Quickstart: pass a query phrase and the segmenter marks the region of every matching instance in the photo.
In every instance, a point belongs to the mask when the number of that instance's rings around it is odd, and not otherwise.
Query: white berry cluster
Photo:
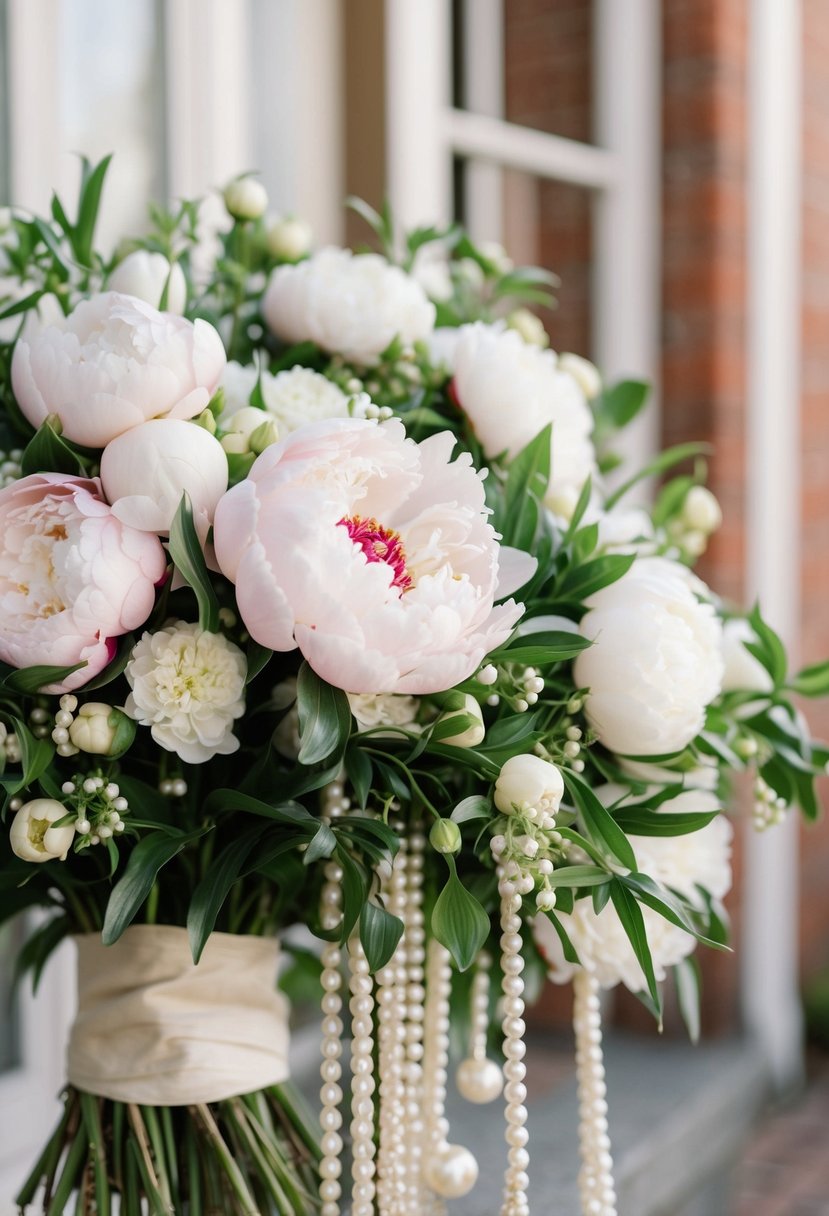
[[[505,886],[522,897],[536,890],[536,905],[539,910],[552,910],[557,900],[549,881],[555,862],[561,858],[562,837],[556,830],[556,815],[564,790],[563,780],[557,767],[534,755],[523,755],[510,758],[503,766],[495,785],[494,802],[503,815],[494,822],[490,847],[495,860],[500,889]]]
[[[705,552],[710,537],[722,524],[722,511],[716,498],[705,486],[695,485],[688,491],[679,514],[668,525],[668,535],[678,548],[681,554],[692,559],[699,557]]]
[[[128,812],[128,800],[122,795],[119,787],[115,782],[109,781],[100,773],[88,775],[77,774],[63,783],[61,789],[67,800],[67,806],[78,813],[74,827],[79,839],[76,844],[77,850],[102,843],[125,830],[126,824],[122,816]]]
[[[22,471],[21,464],[23,453],[21,449],[14,449],[8,452],[0,450],[0,489],[5,488],[22,477]]]
[[[487,704],[493,707],[498,706],[503,698],[518,713],[526,712],[539,701],[539,696],[544,689],[546,683],[533,666],[521,668],[514,664],[508,664],[498,667],[490,663],[483,667],[477,674],[477,681],[487,687],[491,687],[492,691],[487,698]]]
[[[752,819],[754,827],[759,831],[765,830],[781,823],[786,816],[788,804],[785,798],[778,796],[776,792],[763,778],[758,775],[755,780],[753,788],[753,796]]]

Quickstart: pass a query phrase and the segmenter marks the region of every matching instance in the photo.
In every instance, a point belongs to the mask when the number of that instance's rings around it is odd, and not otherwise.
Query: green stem
[[[91,1161],[94,1169],[95,1187],[95,1203],[97,1216],[110,1216],[111,1206],[106,1154],[99,1099],[90,1094],[80,1093],[80,1102],[83,1121],[89,1140]]]
[[[83,1169],[83,1163],[88,1147],[88,1141],[83,1123],[78,1126],[68,1150],[62,1172],[46,1212],[46,1216],[64,1216],[65,1209],[74,1188]]]
[[[240,1204],[240,1210],[243,1216],[261,1216],[260,1212],[243,1176],[218,1128],[218,1127],[207,1105],[201,1104],[190,1107],[191,1112],[200,1121],[215,1152],[215,1156]]]

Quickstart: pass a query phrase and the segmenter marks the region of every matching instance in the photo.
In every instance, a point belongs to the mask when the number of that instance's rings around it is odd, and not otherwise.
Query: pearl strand
[[[599,985],[594,975],[579,967],[574,974],[574,1026],[576,1045],[576,1068],[578,1084],[580,1115],[579,1133],[582,1162],[579,1184],[583,1216],[616,1216],[616,1198],[613,1180],[613,1167],[608,1130],[605,1073],[603,1059]]]
[[[425,990],[424,984],[425,938],[423,907],[423,875],[425,838],[419,825],[415,825],[409,839],[407,862],[407,896],[405,910],[406,968],[406,1042],[405,1091],[407,1194],[406,1216],[421,1216],[424,1204],[421,1176],[423,1141],[423,1047]]]
[[[391,959],[377,974],[380,1112],[379,1117],[379,1148],[377,1160],[377,1194],[379,1211],[384,1216],[405,1216],[406,1184],[405,1145],[406,1140],[404,1067],[405,1063],[406,965],[406,944],[404,935]],[[387,910],[394,915],[404,916],[406,903],[406,857],[405,840],[401,837],[400,849],[394,861],[387,886]]]
[[[340,1216],[342,1138],[340,1132],[342,1117],[339,1108],[343,1095],[340,1083],[342,1072],[341,1062],[343,1024],[340,1015],[342,1004],[340,992],[342,986],[341,951],[335,942],[326,942],[321,953],[322,970],[321,979],[323,993],[321,1005],[323,1013],[320,1074],[322,1083],[320,1094],[321,1105],[320,1124],[322,1130],[319,1193],[321,1204],[320,1216]],[[342,918],[341,907],[342,898],[341,883],[343,875],[341,867],[335,862],[328,862],[324,872],[326,880],[321,893],[321,920],[323,929],[332,930],[338,926]]]
[[[504,1081],[502,1069],[495,1061],[488,1059],[486,1054],[489,1023],[489,1001],[490,985],[489,970],[492,959],[483,951],[477,959],[477,969],[472,982],[470,1016],[471,1020],[470,1055],[458,1067],[456,1081],[459,1092],[469,1103],[482,1104],[495,1100],[502,1093]]]
[[[431,1188],[430,1166],[436,1159],[448,1136],[448,1123],[444,1113],[449,1053],[449,1001],[451,989],[451,966],[448,951],[434,938],[430,938],[426,952],[426,993],[424,1026],[423,1107],[424,1121],[422,1158],[424,1164],[423,1179]],[[433,1197],[431,1211],[434,1216],[441,1216],[445,1211],[445,1206],[438,1197]],[[428,1211],[424,1204],[424,1214]]]
[[[499,881],[499,893],[501,901],[501,954],[503,1005],[503,1048],[505,1057],[504,1074],[506,1081],[504,1089],[506,1129],[505,1136],[508,1147],[508,1166],[505,1172],[504,1200],[500,1216],[529,1216],[529,1206],[527,1197],[529,1156],[526,1146],[528,1139],[526,1124],[527,1119],[525,1078],[526,1074],[524,1032],[524,983],[521,976],[524,966],[520,928],[521,897],[514,882],[504,876]]]
[[[349,941],[349,977],[352,1036],[351,1052],[352,1098],[351,1146],[352,1150],[352,1216],[374,1216],[375,1175],[374,1108],[373,1096],[375,1088],[373,1053],[373,985],[368,963],[357,933]]]

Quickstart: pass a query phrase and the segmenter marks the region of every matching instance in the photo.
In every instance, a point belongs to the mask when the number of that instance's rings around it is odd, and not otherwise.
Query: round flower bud
[[[460,851],[461,845],[461,833],[457,824],[450,819],[442,818],[434,822],[430,831],[429,838],[432,847],[441,854],[454,854]]]
[[[706,536],[716,531],[722,523],[722,513],[718,500],[705,486],[695,485],[689,491],[684,501],[682,509],[682,519],[689,529],[701,532]]]
[[[55,859],[65,860],[75,834],[74,824],[68,824],[58,827],[51,826],[67,815],[67,808],[55,799],[41,798],[26,803],[18,809],[10,829],[10,844],[14,853],[23,860],[36,863],[46,862]]]
[[[277,218],[268,228],[267,237],[268,252],[274,257],[286,261],[297,261],[310,252],[313,238],[312,230],[306,222],[294,217]]]
[[[536,906],[541,911],[548,911],[553,909],[556,905],[556,894],[554,890],[550,889],[541,889],[536,896]]]
[[[279,439],[279,431],[276,421],[271,418],[267,418],[249,434],[248,440],[250,451],[256,455],[260,455],[264,450]]]
[[[518,332],[525,342],[531,345],[535,345],[543,348],[549,345],[549,338],[543,323],[539,317],[526,308],[521,307],[513,311],[507,319],[508,327]]]
[[[120,262],[109,276],[108,284],[109,290],[141,299],[155,308],[159,308],[166,288],[165,312],[182,315],[186,307],[187,287],[184,273],[179,263],[171,263],[162,253],[136,249]]]
[[[559,370],[566,372],[576,380],[584,395],[588,400],[592,400],[600,394],[602,387],[601,377],[597,368],[588,360],[578,355],[571,353],[562,353],[558,359],[558,366]]]
[[[267,209],[268,201],[267,193],[263,185],[255,179],[250,177],[241,177],[232,181],[226,186],[223,195],[225,205],[230,216],[237,220],[254,220],[260,218]]]
[[[444,722],[461,725],[463,721],[461,714],[472,720],[455,734],[447,736],[439,736],[440,742],[446,745],[466,748],[478,746],[483,740],[485,736],[485,730],[480,707],[476,699],[470,694],[465,694],[463,698],[463,704],[456,708],[447,709],[438,719],[439,724]]]
[[[515,806],[521,807],[525,804],[553,813],[557,810],[564,792],[564,782],[559,769],[550,763],[530,753],[509,758],[502,767],[495,784],[494,799],[497,808],[504,814],[510,814]]]
[[[81,706],[69,730],[69,735],[73,745],[81,751],[91,754],[113,757],[121,755],[127,751],[133,740],[136,732],[136,725],[122,710],[103,703],[90,702]]]

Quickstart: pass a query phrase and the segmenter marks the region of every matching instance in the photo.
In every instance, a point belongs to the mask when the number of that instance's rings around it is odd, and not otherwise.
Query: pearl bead
[[[320,1124],[324,1132],[338,1130],[342,1125],[343,1120],[341,1112],[335,1108],[329,1108],[322,1111],[320,1117]]]
[[[470,1151],[463,1146],[455,1145],[445,1145],[438,1153],[428,1158],[424,1170],[424,1177],[429,1188],[443,1198],[459,1198],[468,1194],[476,1183],[479,1171],[478,1163]]]
[[[335,1201],[339,1199],[341,1194],[341,1187],[339,1183],[336,1179],[324,1179],[321,1184],[319,1189],[320,1197],[323,1201]]]
[[[471,1058],[463,1061],[458,1068],[456,1075],[457,1088],[462,1097],[473,1104],[485,1104],[498,1098],[502,1091],[504,1082],[502,1068],[490,1059],[479,1060]]]

